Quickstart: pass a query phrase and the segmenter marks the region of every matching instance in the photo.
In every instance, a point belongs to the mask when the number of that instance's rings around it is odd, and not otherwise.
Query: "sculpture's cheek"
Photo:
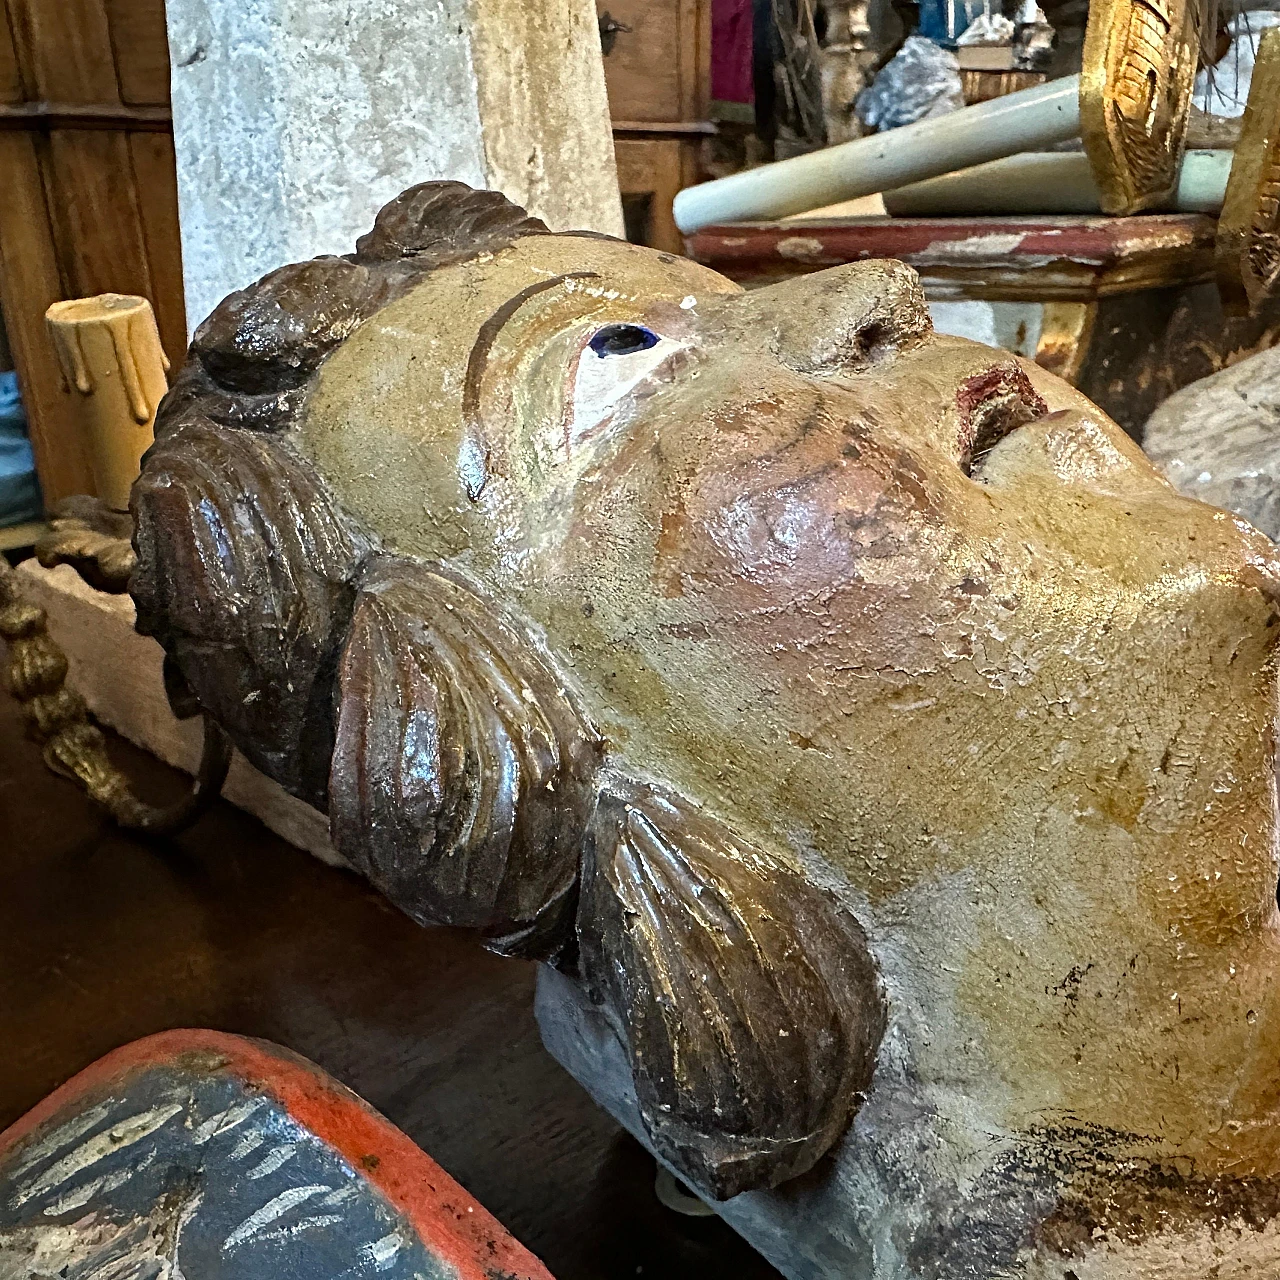
[[[750,459],[703,475],[679,492],[662,515],[656,569],[662,581],[681,580],[683,593],[715,588],[737,592],[743,607],[767,608],[782,601],[808,598],[858,583],[872,584],[929,574],[942,553],[959,535],[958,527],[943,514],[948,496],[913,458],[865,445],[841,450],[822,449],[813,459],[791,455]]]

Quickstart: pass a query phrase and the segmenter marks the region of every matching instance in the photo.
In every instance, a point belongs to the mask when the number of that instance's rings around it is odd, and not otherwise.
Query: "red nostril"
[[[966,380],[957,390],[956,403],[959,414],[957,449],[959,464],[964,474],[981,480],[982,464],[993,447],[1019,427],[1048,414],[1048,405],[1035,390],[1023,369],[1013,362],[994,366]]]

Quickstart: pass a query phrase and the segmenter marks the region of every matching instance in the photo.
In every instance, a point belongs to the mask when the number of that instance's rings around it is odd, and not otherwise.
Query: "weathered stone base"
[[[200,757],[201,731],[199,720],[179,721],[172,714],[163,689],[161,648],[154,640],[134,632],[134,604],[128,596],[95,591],[67,564],[45,570],[32,558],[17,568],[24,598],[46,610],[50,635],[66,654],[69,662],[68,684],[82,695],[97,720],[171,765],[193,774]],[[222,792],[226,798],[288,841],[332,865],[346,865],[329,842],[327,818],[270,781],[237,753]]]

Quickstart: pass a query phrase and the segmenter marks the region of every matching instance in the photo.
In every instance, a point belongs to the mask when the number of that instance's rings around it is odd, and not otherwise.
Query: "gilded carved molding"
[[[1081,75],[1080,104],[1082,138],[1094,172],[1104,212],[1126,215],[1167,202],[1176,187],[1197,64],[1193,8],[1184,0],[1095,0],[1090,4]]]
[[[1280,29],[1274,28],[1263,33],[1254,69],[1239,142],[1236,147],[1217,234],[1216,253],[1217,276],[1224,303],[1234,312],[1254,312],[1280,289]]]

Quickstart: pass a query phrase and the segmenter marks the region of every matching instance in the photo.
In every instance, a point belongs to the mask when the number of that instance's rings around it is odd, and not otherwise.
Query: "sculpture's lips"
[[[997,444],[1018,428],[1047,414],[1049,409],[1019,365],[1011,361],[992,367],[962,382],[956,394],[959,423],[957,444],[960,466],[967,475],[979,480],[985,458]]]

